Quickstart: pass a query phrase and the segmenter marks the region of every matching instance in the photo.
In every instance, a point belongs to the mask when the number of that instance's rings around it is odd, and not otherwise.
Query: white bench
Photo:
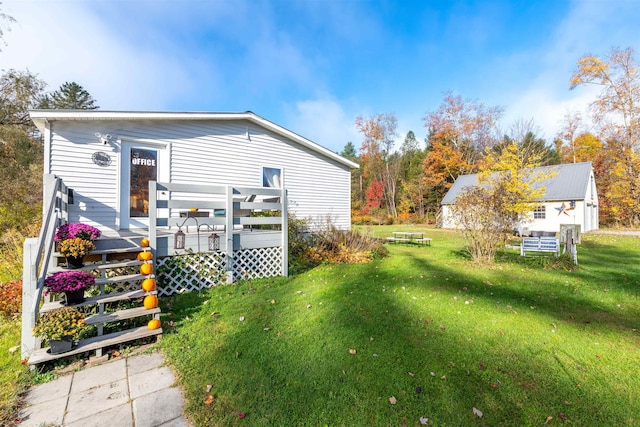
[[[556,257],[559,256],[560,250],[560,246],[559,239],[552,237],[526,237],[522,239],[521,248],[521,256],[526,256],[526,252],[538,252],[555,253]]]

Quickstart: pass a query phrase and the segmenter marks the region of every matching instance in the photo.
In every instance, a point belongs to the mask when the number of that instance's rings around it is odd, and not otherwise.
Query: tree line
[[[23,71],[11,69],[3,72],[0,78],[0,165],[0,181],[4,187],[0,194],[0,282],[18,279],[21,275],[21,246],[25,237],[37,236],[41,221],[42,211],[43,144],[41,136],[30,119],[29,109],[94,109],[98,108],[94,99],[82,86],[74,82],[66,82],[57,89],[51,92],[46,91],[47,84],[36,75],[27,70]]]
[[[601,91],[589,105],[590,127],[580,112],[568,111],[559,120],[559,128],[553,141],[549,142],[537,136],[539,132],[533,120],[519,120],[503,132],[497,127],[504,110],[497,106],[489,107],[480,102],[465,99],[448,91],[437,109],[426,114],[423,118],[426,134],[423,145],[412,131],[407,132],[400,146],[396,148],[397,118],[391,113],[356,118],[355,125],[363,137],[359,151],[350,141],[339,154],[358,163],[361,168],[352,172],[352,218],[354,223],[435,222],[439,220],[440,202],[457,177],[464,174],[481,173],[495,165],[500,154],[512,146],[522,166],[535,166],[592,161],[598,190],[601,225],[640,227],[640,80],[634,48],[620,49],[614,48],[605,56],[586,55],[579,59],[569,82],[569,90],[578,90],[584,86],[597,86]]]

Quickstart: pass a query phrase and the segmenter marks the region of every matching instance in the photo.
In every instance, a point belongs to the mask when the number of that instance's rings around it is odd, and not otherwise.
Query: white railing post
[[[21,349],[21,358],[28,358],[34,351],[40,347],[40,340],[36,337],[34,337],[32,331],[35,326],[36,319],[32,310],[34,300],[38,294],[37,289],[37,270],[38,266],[34,264],[37,257],[38,243],[38,239],[34,238],[26,238],[23,247],[23,272],[22,295],[22,326]]]
[[[287,190],[283,187],[281,198],[281,209],[282,223],[281,227],[282,231],[282,268],[281,272],[282,276],[287,277],[288,275],[288,211]]]
[[[234,226],[234,214],[233,187],[229,185],[226,188],[226,223],[225,227],[226,231],[226,282],[229,284],[233,283],[233,278],[234,268],[233,264],[234,254],[233,234]]]

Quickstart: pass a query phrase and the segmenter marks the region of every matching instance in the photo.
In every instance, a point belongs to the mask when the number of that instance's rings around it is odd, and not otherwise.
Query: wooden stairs
[[[101,356],[104,348],[148,337],[161,336],[162,328],[150,330],[142,320],[144,325],[130,328],[113,330],[111,323],[134,318],[159,319],[160,308],[146,309],[141,300],[148,295],[157,295],[157,291],[145,292],[141,287],[142,281],[149,276],[139,273],[139,266],[145,262],[136,260],[138,252],[149,250],[142,248],[134,241],[124,238],[103,238],[95,241],[96,249],[84,258],[84,266],[80,270],[92,272],[96,278],[96,286],[85,291],[86,298],[84,302],[67,306],[60,301],[45,302],[40,309],[40,315],[56,308],[68,306],[82,308],[87,312],[86,324],[96,326],[97,335],[77,342],[71,351],[59,354],[51,354],[48,347],[35,350],[29,358],[27,364],[33,365],[91,351],[96,351],[96,355]],[[50,269],[49,274],[62,270],[63,256],[55,252],[58,265]],[[119,304],[125,303],[126,308],[113,308]]]

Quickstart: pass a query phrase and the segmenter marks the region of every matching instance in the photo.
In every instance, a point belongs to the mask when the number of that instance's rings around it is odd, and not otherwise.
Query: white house
[[[251,112],[236,113],[158,112],[34,110],[29,113],[33,121],[43,135],[45,152],[44,173],[59,176],[72,191],[73,203],[69,205],[69,220],[87,223],[106,231],[141,229],[148,227],[148,182],[153,180],[180,184],[227,185],[250,187],[282,187],[287,190],[288,210],[300,218],[330,218],[338,228],[350,229],[350,170],[358,165],[315,143]]]
[[[592,164],[588,162],[540,167],[535,169],[533,173],[540,172],[546,174],[550,172],[554,175],[549,179],[533,184],[537,188],[544,187],[546,191],[543,197],[538,200],[535,208],[520,225],[519,230],[559,232],[562,224],[580,225],[581,232],[587,232],[599,228],[598,203],[598,198]],[[450,209],[450,205],[454,204],[457,196],[467,187],[478,185],[477,174],[459,176],[441,202],[442,208],[442,228],[456,228],[455,222]]]

